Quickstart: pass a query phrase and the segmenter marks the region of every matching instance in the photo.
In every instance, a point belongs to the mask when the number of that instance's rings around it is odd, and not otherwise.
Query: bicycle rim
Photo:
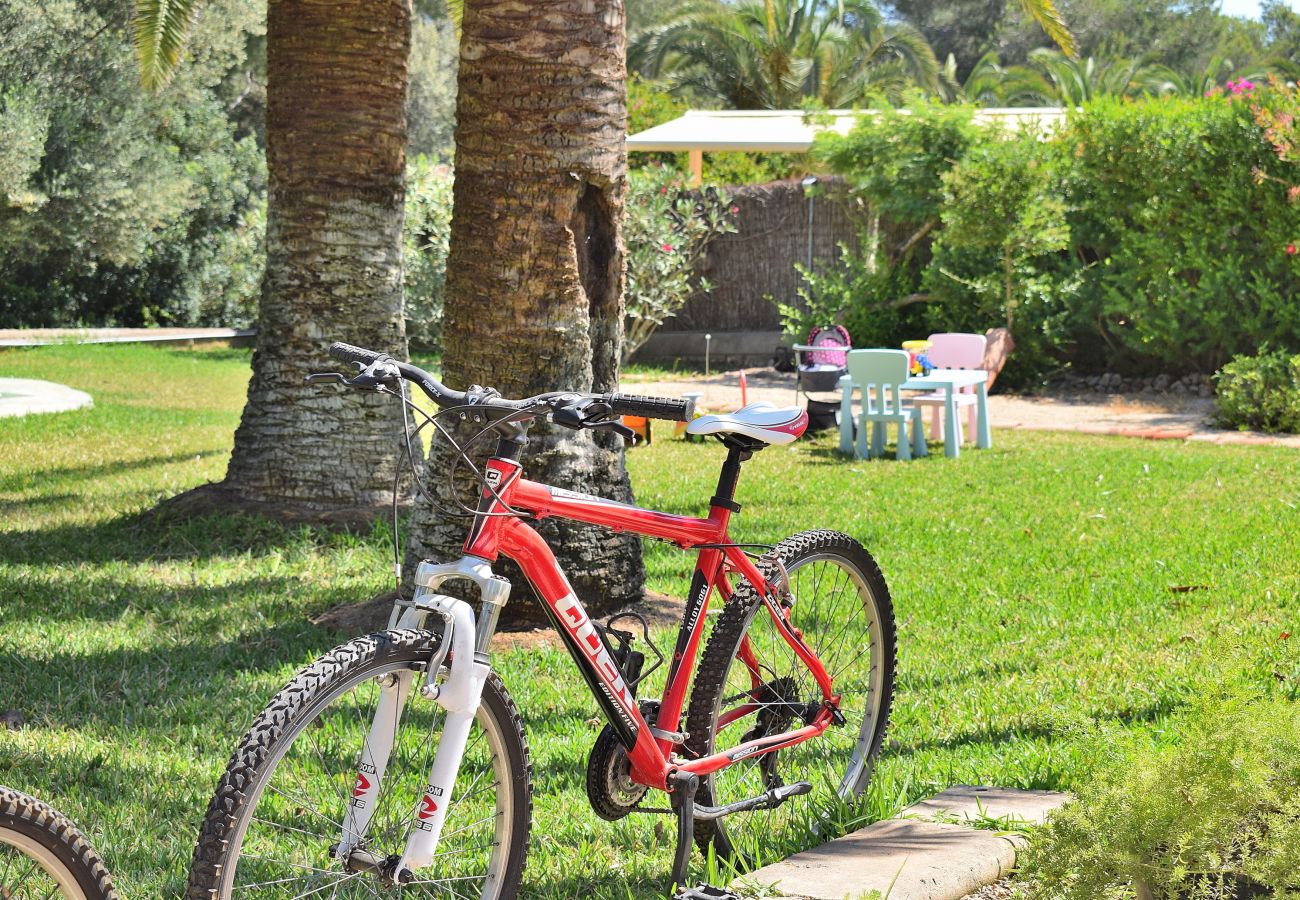
[[[423,675],[408,659],[364,665],[314,701],[299,722],[284,732],[251,787],[245,813],[238,820],[220,896],[224,898],[345,898],[382,896],[387,893],[374,874],[346,872],[328,851],[341,835],[344,812],[356,782],[359,753],[365,741],[379,697],[379,680],[393,673],[412,678],[417,687]],[[472,729],[435,858],[400,890],[403,897],[434,897],[449,900],[495,900],[501,896],[515,813],[504,725],[492,712],[485,698]],[[412,690],[402,711],[389,763],[362,846],[379,858],[402,853],[414,819],[416,802],[423,794],[444,717],[442,709]]]
[[[0,826],[0,896],[8,900],[44,900],[61,897],[70,900],[79,900],[88,896],[80,887],[72,870],[45,844],[21,832]]]
[[[738,868],[750,869],[808,845],[810,837],[826,837],[827,822],[838,819],[868,784],[873,759],[884,731],[892,685],[892,614],[882,580],[863,550],[865,565],[834,546],[812,547],[809,552],[797,552],[786,562],[794,604],[790,619],[830,673],[846,724],[829,728],[823,735],[771,754],[740,761],[708,777],[705,786],[711,805],[723,805],[759,795],[774,787],[806,780],[813,791],[773,809],[760,809],[727,817],[714,825],[715,847]],[[792,730],[805,722],[800,714],[821,704],[821,693],[812,674],[778,632],[764,603],[755,601],[732,622],[723,643],[730,650],[712,708],[712,752],[723,751],[760,736]],[[756,704],[758,710],[727,723],[727,713]]]

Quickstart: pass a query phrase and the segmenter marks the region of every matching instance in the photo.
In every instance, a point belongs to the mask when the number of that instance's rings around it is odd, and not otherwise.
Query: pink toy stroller
[[[809,335],[807,344],[798,344],[793,347],[797,364],[796,401],[799,393],[804,394],[809,415],[809,430],[814,431],[837,427],[839,400],[815,399],[808,395],[815,393],[824,394],[837,391],[839,379],[847,373],[846,354],[852,347],[849,332],[841,325],[815,327]]]

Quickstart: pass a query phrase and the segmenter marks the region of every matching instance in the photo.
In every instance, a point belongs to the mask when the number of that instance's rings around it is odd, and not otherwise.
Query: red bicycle
[[[856,540],[832,530],[803,531],[771,547],[734,542],[728,532],[741,465],[768,445],[790,443],[806,428],[806,412],[755,404],[732,414],[694,417],[687,401],[624,395],[557,392],[513,402],[490,390],[451,391],[423,370],[371,351],[335,343],[330,354],[362,369],[353,379],[332,372],[310,377],[398,395],[409,408],[402,380],[418,385],[438,406],[496,440],[495,450],[480,471],[482,488],[460,561],[418,566],[414,596],[397,602],[387,631],[356,639],[330,651],[297,675],[256,719],[219,782],[194,853],[186,897],[367,897],[386,894],[491,900],[518,896],[527,852],[531,819],[531,764],[519,711],[489,662],[488,647],[511,586],[490,568],[501,553],[513,559],[531,584],[608,720],[590,754],[585,783],[593,810],[608,821],[638,812],[675,815],[678,842],[671,876],[680,898],[729,896],[716,888],[685,889],[691,849],[697,842],[743,869],[782,828],[815,833],[833,809],[863,792],[886,728],[893,692],[895,632],[891,599],[878,565]],[[622,429],[621,414],[688,422],[691,434],[715,436],[728,450],[706,518],[666,514],[532,482],[521,476],[527,428],[541,417],[573,429]],[[557,516],[662,539],[699,554],[662,697],[638,698],[645,660],[637,639],[663,663],[642,618],[625,614],[602,624],[590,619],[546,543],[528,523]],[[438,591],[451,580],[477,587],[479,607]],[[642,806],[650,791],[667,792],[667,808]]]

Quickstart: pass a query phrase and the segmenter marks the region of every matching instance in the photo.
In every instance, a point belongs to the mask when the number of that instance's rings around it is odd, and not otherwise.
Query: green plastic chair
[[[886,349],[851,350],[847,355],[848,377],[852,383],[845,387],[842,397],[841,429],[852,429],[851,402],[853,388],[861,391],[861,408],[856,444],[856,455],[860,458],[883,456],[886,439],[886,428],[890,423],[898,426],[897,459],[909,460],[914,456],[927,456],[927,450],[919,409],[902,403],[901,389],[908,376],[909,356],[906,351]],[[871,426],[870,449],[867,443],[867,428],[869,422]]]

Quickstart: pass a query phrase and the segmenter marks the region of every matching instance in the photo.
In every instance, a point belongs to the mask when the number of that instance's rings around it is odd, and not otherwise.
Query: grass
[[[858,537],[877,556],[895,594],[901,662],[892,736],[867,800],[841,824],[869,821],[954,782],[1068,790],[1084,763],[1071,730],[1093,718],[1156,727],[1207,678],[1296,679],[1278,636],[1300,630],[1300,455],[1283,447],[1228,447],[1056,434],[996,432],[994,450],[911,462],[850,462],[835,455],[830,436],[764,452],[748,465],[737,498],[746,506],[733,531],[739,539],[769,541],[807,527],[832,526]],[[243,351],[186,352],[136,347],[53,347],[0,353],[0,376],[51,377],[95,395],[93,410],[5,421],[0,437],[0,710],[20,710],[27,726],[0,734],[0,782],[31,791],[63,808],[90,832],[128,897],[172,897],[181,891],[196,828],[226,757],[254,715],[296,669],[345,637],[307,624],[310,614],[388,589],[387,528],[356,537],[223,517],[161,530],[137,515],[164,497],[222,475],[249,374]],[[542,649],[502,653],[494,660],[524,713],[537,774],[534,840],[525,894],[544,898],[657,896],[671,861],[670,820],[638,815],[610,826],[588,810],[581,779],[598,712],[562,650]],[[719,448],[664,440],[628,456],[640,503],[669,511],[699,513],[715,482]],[[651,588],[681,594],[690,560],[669,547],[647,544]]]

